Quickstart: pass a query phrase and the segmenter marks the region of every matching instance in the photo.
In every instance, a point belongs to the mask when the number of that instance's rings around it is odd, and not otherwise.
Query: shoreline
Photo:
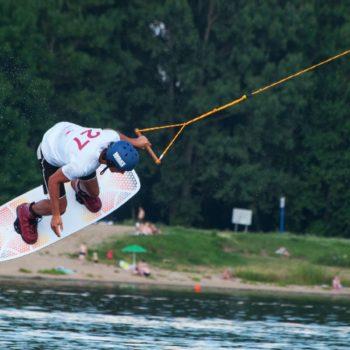
[[[317,297],[336,298],[350,298],[350,288],[343,288],[339,290],[332,290],[329,286],[325,288],[318,286],[298,286],[294,285],[282,286],[264,283],[246,283],[237,278],[226,280],[222,279],[221,274],[218,270],[197,267],[191,271],[170,271],[151,266],[151,276],[147,278],[135,275],[130,271],[124,270],[115,265],[110,265],[88,261],[81,261],[76,257],[81,244],[85,243],[89,247],[112,240],[116,237],[133,233],[134,229],[132,226],[121,226],[115,225],[111,226],[100,224],[92,225],[81,231],[37,252],[27,255],[21,258],[5,261],[0,264],[0,278],[1,284],[26,286],[68,288],[87,288],[130,289],[144,291],[148,290],[188,292],[196,293],[195,286],[200,289],[200,293],[216,293],[226,295],[234,295],[238,293],[249,293],[262,295],[285,296]],[[62,267],[75,271],[71,275],[58,275],[43,273],[43,270],[50,270]]]
[[[171,283],[163,281],[152,280],[148,280],[143,277],[134,276],[136,280],[112,280],[85,278],[75,278],[71,275],[53,276],[33,275],[35,276],[14,275],[16,276],[0,275],[0,279],[2,286],[18,286],[25,287],[30,286],[36,288],[50,288],[55,287],[59,288],[96,289],[111,289],[141,291],[150,291],[181,292],[203,294],[216,294],[229,295],[246,294],[257,295],[265,297],[271,296],[280,297],[312,297],[332,299],[350,299],[350,289],[346,288],[336,291],[319,287],[297,286],[290,286],[282,287],[274,285],[264,284],[253,284],[243,283],[239,281],[222,281],[229,282],[225,285],[212,284],[196,282],[190,283]],[[195,290],[194,285],[200,285],[201,288],[199,292]]]

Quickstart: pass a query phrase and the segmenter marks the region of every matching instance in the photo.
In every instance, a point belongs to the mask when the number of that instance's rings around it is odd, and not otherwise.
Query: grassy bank
[[[137,244],[146,248],[148,252],[139,256],[143,258],[153,265],[166,269],[192,272],[203,276],[212,273],[217,273],[226,268],[230,268],[235,276],[247,281],[272,283],[282,285],[294,284],[299,285],[330,285],[334,275],[340,274],[343,285],[350,286],[350,241],[343,239],[334,239],[310,236],[298,236],[290,234],[272,233],[268,234],[256,233],[243,233],[223,232],[189,229],[177,227],[164,227],[162,235],[150,236],[124,236],[90,249],[98,251],[100,259],[107,263],[106,254],[107,250],[113,249],[115,259],[132,261],[130,255],[121,252],[122,248],[130,244]],[[278,256],[274,251],[283,246],[289,251],[290,257]]]

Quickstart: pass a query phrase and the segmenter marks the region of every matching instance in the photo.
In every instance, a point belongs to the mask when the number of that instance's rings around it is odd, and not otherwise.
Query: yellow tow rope
[[[178,127],[180,129],[178,131],[168,144],[164,150],[159,157],[154,153],[151,147],[146,147],[147,151],[149,152],[153,159],[157,164],[160,164],[162,159],[169,150],[174,143],[187,126],[199,121],[223,110],[227,109],[244,101],[249,97],[252,97],[256,95],[266,91],[285,82],[330,62],[349,54],[350,50],[346,50],[321,62],[299,71],[286,77],[282,79],[272,83],[264,87],[258,89],[247,95],[245,95],[226,104],[215,108],[190,120],[181,123],[165,125],[141,129],[135,129],[136,135],[141,135],[142,133],[160,130],[170,128],[174,128]]]

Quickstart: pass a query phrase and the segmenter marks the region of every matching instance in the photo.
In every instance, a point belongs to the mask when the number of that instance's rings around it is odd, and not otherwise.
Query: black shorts
[[[60,168],[52,165],[45,160],[40,150],[39,157],[39,162],[43,177],[43,190],[45,194],[48,194],[48,186],[47,186],[49,178],[52,175]],[[61,183],[59,189],[59,198],[63,197],[66,195],[64,183]],[[96,177],[96,171],[94,171],[94,172],[87,176],[85,176],[78,179],[82,180],[90,180]]]

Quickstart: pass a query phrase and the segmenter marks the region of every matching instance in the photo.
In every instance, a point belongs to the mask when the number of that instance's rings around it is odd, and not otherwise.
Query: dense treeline
[[[350,1],[266,1],[182,0],[171,1],[57,0],[50,1],[2,0],[0,4],[0,144],[1,156],[0,199],[2,203],[41,182],[34,152],[45,130],[58,121],[66,120],[89,126],[116,128],[130,135],[134,128],[183,121],[350,47]],[[158,169],[145,155],[138,170],[143,184],[141,192],[129,205],[129,210],[139,204],[144,205],[150,215],[164,222],[227,228],[233,206],[253,209],[255,230],[274,230],[278,222],[278,199],[283,194],[287,199],[287,226],[291,231],[350,236],[350,171],[349,58],[344,58],[231,109],[188,129]],[[148,135],[159,151],[172,134],[166,131]]]

